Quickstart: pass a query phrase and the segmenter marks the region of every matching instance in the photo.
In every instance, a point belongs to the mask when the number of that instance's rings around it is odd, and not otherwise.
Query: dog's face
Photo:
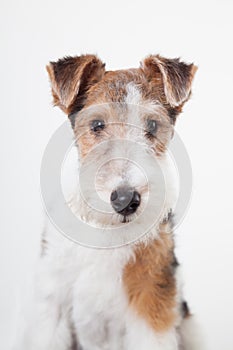
[[[167,152],[167,148],[174,131],[174,127],[177,115],[181,112],[183,105],[189,98],[191,91],[191,84],[196,68],[193,64],[189,65],[181,62],[177,59],[166,59],[159,56],[150,56],[143,61],[140,68],[106,72],[103,64],[96,56],[87,55],[79,57],[70,57],[51,63],[47,68],[51,80],[54,103],[59,106],[69,117],[74,131],[76,143],[78,147],[80,164],[85,178],[82,188],[85,197],[81,206],[82,216],[101,225],[115,225],[131,221],[146,210],[148,219],[153,217],[153,206],[146,206],[151,192],[155,204],[158,198],[161,206],[161,220],[173,208],[176,198],[176,188],[172,175],[171,159]],[[94,178],[94,186],[90,185],[87,173]],[[97,204],[104,201],[104,210]],[[101,209],[93,211],[93,207]]]

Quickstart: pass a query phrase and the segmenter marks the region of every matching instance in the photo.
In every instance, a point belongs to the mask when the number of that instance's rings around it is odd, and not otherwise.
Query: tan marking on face
[[[131,116],[129,121],[127,113],[131,107],[127,97],[128,90],[129,85],[133,85],[140,95],[140,101],[137,102],[141,110],[139,123],[137,120],[137,127],[140,128],[145,140],[151,149],[154,149],[156,155],[160,156],[166,151],[166,147],[171,137],[173,129],[171,122],[166,109],[162,104],[165,98],[162,88],[162,79],[158,76],[152,84],[146,79],[141,69],[129,69],[131,70],[107,72],[102,80],[89,89],[88,96],[84,108],[76,118],[75,133],[77,142],[79,146],[81,157],[85,157],[93,147],[103,140],[115,138],[124,138],[129,130],[127,123],[134,124],[134,120]],[[146,118],[150,118],[158,120],[159,125],[156,137],[150,139],[145,136],[146,132]],[[99,133],[95,134],[91,132],[90,121],[95,119],[103,119],[106,124],[106,128]],[[85,114],[88,110],[88,117],[85,121]],[[154,87],[157,83],[157,88]],[[133,99],[133,103],[136,103]]]
[[[150,136],[147,132],[145,133],[150,141],[151,147],[154,151],[156,156],[159,157],[163,155],[167,150],[167,147],[173,134],[174,127],[171,123],[171,121],[165,109],[161,106],[159,106],[157,111],[156,112],[143,115],[144,123],[146,125],[147,120],[155,120],[157,123],[157,131],[155,135],[156,136]]]
[[[135,255],[135,259],[132,259],[124,269],[123,280],[130,305],[138,315],[145,319],[151,326],[155,330],[159,332],[168,330],[174,323],[177,316],[175,311],[176,299],[176,283],[174,275],[174,269],[172,265],[174,261],[174,257],[173,252],[174,246],[172,237],[165,232],[161,231],[159,238],[147,245],[141,244],[136,248]]]
[[[126,120],[125,112],[124,110],[125,106],[120,106],[119,104],[105,103],[90,106],[82,111],[79,116],[75,126],[75,134],[77,143],[79,147],[81,158],[85,158],[87,154],[102,142],[115,139],[126,139],[126,129],[124,120]],[[99,132],[94,132],[91,125],[93,120],[103,120],[105,124],[104,129]]]

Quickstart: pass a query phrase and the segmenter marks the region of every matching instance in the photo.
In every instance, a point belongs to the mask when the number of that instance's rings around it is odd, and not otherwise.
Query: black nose
[[[116,212],[121,214],[125,216],[129,215],[135,212],[137,212],[136,211],[140,204],[140,195],[138,192],[126,187],[121,187],[116,190],[114,190],[111,194],[111,198],[110,198],[112,206]]]

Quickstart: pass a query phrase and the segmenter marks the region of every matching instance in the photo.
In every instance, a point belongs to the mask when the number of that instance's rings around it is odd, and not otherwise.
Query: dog
[[[193,64],[187,64],[177,59],[170,59],[157,55],[150,55],[143,60],[139,68],[113,71],[105,71],[105,65],[97,56],[88,54],[74,57],[66,57],[50,63],[47,67],[50,80],[54,105],[59,107],[69,118],[77,147],[80,166],[86,170],[91,163],[90,174],[95,173],[95,191],[87,176],[83,184],[84,199],[78,191],[73,196],[69,204],[71,211],[101,234],[107,228],[106,238],[116,227],[119,233],[114,244],[107,247],[101,242],[106,249],[79,245],[59,234],[53,225],[48,225],[43,234],[41,257],[38,266],[35,291],[35,301],[27,328],[17,349],[28,350],[202,350],[195,327],[195,321],[183,296],[179,273],[179,264],[174,252],[173,213],[177,197],[177,189],[174,184],[168,152],[168,145],[173,136],[176,119],[191,94],[191,86],[197,67]],[[104,201],[106,210],[97,210],[99,200]],[[157,174],[161,169],[163,176],[164,186],[159,182]],[[148,229],[146,224],[157,221]]]

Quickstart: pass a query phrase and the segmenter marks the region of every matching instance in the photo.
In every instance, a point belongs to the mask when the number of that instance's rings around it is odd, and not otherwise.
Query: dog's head
[[[174,131],[174,126],[178,115],[182,110],[183,105],[190,98],[192,81],[197,68],[192,64],[186,64],[177,59],[167,59],[158,55],[150,56],[143,60],[139,68],[114,71],[105,71],[105,66],[95,55],[84,55],[77,57],[67,57],[50,63],[47,68],[51,82],[54,104],[62,109],[68,116],[71,122],[79,152],[79,156],[81,167],[92,169],[88,172],[94,177],[95,186],[88,184],[83,189],[86,200],[82,202],[83,211],[82,216],[103,224],[109,224],[113,225],[128,221],[143,212],[148,201],[150,190],[152,190],[154,204],[161,195],[161,178],[158,174],[158,169],[162,169],[166,192],[161,218],[173,207],[176,199],[176,192],[171,173],[170,160],[167,153],[167,148]],[[99,200],[104,200],[106,212],[100,211],[93,213],[93,208]],[[150,218],[154,215],[153,205],[146,209]]]

